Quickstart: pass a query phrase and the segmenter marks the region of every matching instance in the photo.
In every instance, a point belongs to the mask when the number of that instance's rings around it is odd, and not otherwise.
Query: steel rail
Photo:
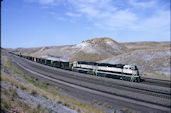
[[[73,83],[71,83],[64,81],[56,79],[57,78],[50,77],[46,75],[41,74],[27,68],[22,66],[21,64],[17,63],[17,65],[21,67],[25,70],[29,71],[31,73],[40,77],[42,77],[50,81],[56,82],[67,86],[83,90],[87,91],[91,93],[97,94],[103,96],[105,96],[109,98],[116,99],[122,101],[128,102],[134,104],[136,104],[148,107],[155,109],[163,110],[164,111],[169,112],[170,110],[170,108],[158,105],[152,104],[153,103],[148,103],[140,101],[139,101],[132,99],[119,96],[108,93],[93,89],[86,87],[81,86]]]
[[[146,77],[141,77],[143,81],[142,84],[156,85],[157,86],[166,87],[171,88],[171,80],[165,80],[152,78]]]
[[[34,72],[39,73],[39,71],[35,71],[34,69]],[[48,74],[49,73],[46,73],[46,77]],[[110,92],[104,92],[107,93],[112,93]],[[100,91],[103,92],[105,91]],[[129,98],[131,97],[126,97]],[[28,67],[27,66],[27,68],[28,68]],[[44,73],[45,73],[45,72],[44,71]],[[70,75],[70,77],[71,77],[71,76]],[[77,76],[77,78],[78,78],[78,77]],[[74,79],[75,79],[75,78],[74,77]],[[68,82],[68,81],[67,80],[67,82]],[[77,83],[77,85],[78,85],[78,84]],[[110,87],[111,87],[111,86],[110,85]],[[120,89],[120,88],[119,87],[119,89]],[[122,89],[122,88],[121,87],[121,89]],[[96,88],[96,90],[97,90],[97,89]],[[125,89],[124,88],[124,90],[125,90]],[[141,99],[141,101],[142,101],[142,100]]]

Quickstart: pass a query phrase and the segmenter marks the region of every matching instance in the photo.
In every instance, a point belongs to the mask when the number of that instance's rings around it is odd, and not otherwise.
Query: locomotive
[[[125,80],[131,81],[140,82],[140,78],[139,73],[137,66],[133,65],[116,64],[100,63],[89,62],[79,61],[74,61],[72,66],[72,70],[75,71],[87,73],[92,74],[98,76],[106,77],[111,78],[115,78]]]

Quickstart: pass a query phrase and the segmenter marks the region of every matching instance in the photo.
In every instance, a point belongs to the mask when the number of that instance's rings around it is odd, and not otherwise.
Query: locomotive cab
[[[123,67],[123,71],[133,75],[139,75],[138,72],[137,66],[131,65],[126,65]]]
[[[125,74],[125,73],[129,75],[131,80],[131,81],[135,81],[139,82],[140,80],[139,72],[137,66],[133,65],[125,65],[123,68],[123,74]]]

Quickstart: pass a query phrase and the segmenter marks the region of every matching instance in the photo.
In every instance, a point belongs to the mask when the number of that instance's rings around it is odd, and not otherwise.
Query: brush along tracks
[[[45,75],[54,79],[55,79],[69,83],[83,87],[98,91],[117,96],[124,97],[138,101],[143,102],[149,103],[169,108],[171,106],[170,103],[170,88],[155,86],[139,83],[135,83],[124,81],[106,78],[98,77],[80,73],[73,72],[46,66],[44,65],[38,64],[34,62],[30,61],[17,57],[15,57],[15,61],[21,69],[23,66],[26,70],[26,68],[40,74]]]

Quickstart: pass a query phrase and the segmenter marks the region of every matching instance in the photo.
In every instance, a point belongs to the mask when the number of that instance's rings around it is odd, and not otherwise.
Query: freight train
[[[74,71],[82,73],[86,73],[89,74],[103,77],[114,78],[124,80],[135,82],[140,82],[141,80],[137,66],[133,65],[116,64],[100,63],[93,62],[77,61],[72,62],[74,63],[60,61],[56,61],[48,59],[32,57],[33,56],[27,56],[19,54],[14,54],[16,55],[35,62],[50,66],[57,68],[59,68]],[[13,54],[15,53],[10,52]]]

